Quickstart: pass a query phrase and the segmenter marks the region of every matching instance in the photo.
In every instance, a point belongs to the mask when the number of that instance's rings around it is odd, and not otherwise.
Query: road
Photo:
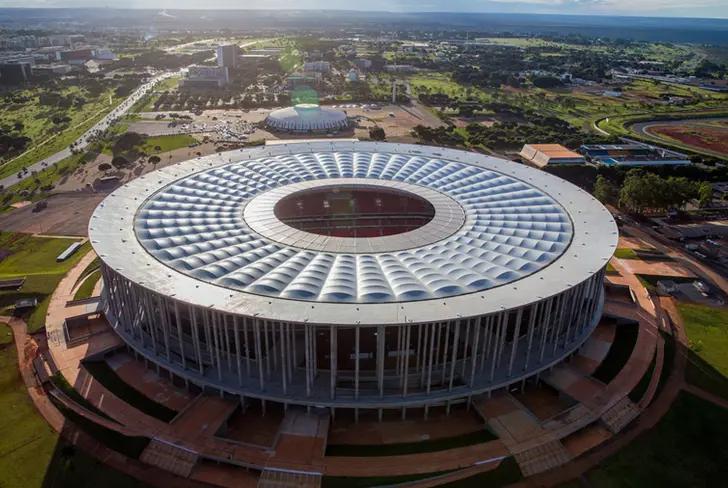
[[[157,84],[161,81],[177,74],[177,72],[167,72],[156,76],[139,87],[133,92],[123,101],[77,139],[73,142],[76,149],[83,149],[89,144],[91,139],[96,133],[105,131],[108,128],[120,117],[127,113],[132,106],[152,89]],[[57,163],[71,155],[71,144],[65,148],[50,156],[38,161],[27,167],[27,171],[23,173],[20,177],[16,174],[10,175],[4,178],[0,179],[0,184],[3,188],[7,188],[31,177],[34,171],[40,171]]]
[[[187,68],[183,68],[178,71],[164,73],[156,76],[139,87],[120,104],[78,138],[73,144],[75,149],[83,149],[89,144],[90,140],[96,133],[105,131],[120,117],[127,113],[134,104],[154,88],[159,82],[170,77],[177,75]],[[57,163],[71,155],[71,144],[69,146],[27,167],[26,171],[19,176],[15,174],[0,179],[0,188],[7,188],[31,177],[34,171],[40,171]],[[176,50],[189,44],[210,41],[206,40],[172,46],[166,50]],[[268,39],[250,41],[239,45],[243,48],[248,47]]]

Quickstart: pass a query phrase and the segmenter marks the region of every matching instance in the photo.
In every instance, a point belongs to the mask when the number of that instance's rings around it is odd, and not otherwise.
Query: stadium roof
[[[556,294],[590,277],[604,266],[616,248],[617,230],[610,213],[588,193],[558,178],[512,162],[467,152],[402,144],[333,141],[281,145],[228,152],[187,161],[138,178],[112,193],[98,208],[90,223],[90,236],[95,249],[106,263],[138,284],[183,301],[233,312],[298,322],[309,320],[321,323],[400,323],[403,317],[417,322],[480,314],[516,307]],[[417,230],[391,236],[355,239],[309,234],[277,221],[272,209],[284,196],[303,189],[345,182],[413,191],[433,204],[436,210],[433,220]]]

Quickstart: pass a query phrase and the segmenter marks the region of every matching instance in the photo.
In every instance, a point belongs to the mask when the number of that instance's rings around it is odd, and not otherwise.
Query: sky
[[[488,12],[620,15],[686,17],[728,18],[728,0],[370,0],[363,2],[355,0],[153,0],[0,0],[0,7],[89,7],[195,9],[325,9],[439,12]]]

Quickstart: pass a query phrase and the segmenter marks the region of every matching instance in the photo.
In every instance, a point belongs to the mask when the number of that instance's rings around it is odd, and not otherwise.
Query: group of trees
[[[702,207],[708,206],[712,199],[712,185],[707,181],[700,182],[679,176],[662,177],[652,172],[644,171],[640,169],[631,169],[626,175],[620,187],[602,175],[597,176],[593,192],[595,197],[605,203],[617,204],[621,207],[638,214],[660,213],[673,208],[682,208],[691,201],[697,200],[698,204]]]
[[[23,152],[27,147],[31,140],[31,139],[10,128],[0,127],[0,158],[4,158],[10,156]]]
[[[460,134],[454,131],[452,126],[444,126],[433,128],[420,125],[416,125],[412,130],[413,135],[423,142],[428,143],[432,143],[444,146],[463,146],[465,143],[465,138]]]
[[[561,144],[567,147],[578,147],[583,144],[605,142],[605,137],[583,132],[560,119],[552,117],[534,117],[532,122],[509,122],[497,123],[489,127],[478,123],[472,123],[466,126],[469,141],[471,145],[480,145],[494,150],[517,149],[529,141],[547,141]]]

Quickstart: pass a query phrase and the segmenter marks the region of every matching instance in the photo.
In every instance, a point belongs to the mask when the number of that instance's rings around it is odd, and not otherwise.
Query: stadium
[[[505,160],[469,152],[417,145],[342,141],[278,144],[200,157],[143,175],[110,194],[95,211],[88,228],[91,242],[102,262],[103,283],[102,305],[109,322],[130,349],[171,376],[209,392],[293,405],[342,409],[405,409],[455,404],[503,388],[521,385],[576,353],[602,318],[605,268],[617,245],[617,228],[609,212],[588,193],[553,175]]]
[[[345,112],[329,107],[322,107],[315,103],[300,103],[293,106],[272,111],[265,119],[265,126],[272,131],[288,133],[329,133],[347,129],[349,125],[349,121]]]

